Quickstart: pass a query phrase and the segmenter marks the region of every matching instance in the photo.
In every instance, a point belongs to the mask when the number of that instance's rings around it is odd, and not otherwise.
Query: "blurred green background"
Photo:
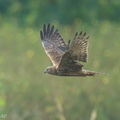
[[[0,3],[0,119],[11,120],[120,120],[120,52],[119,54],[120,46],[120,0],[76,0],[5,0],[1,0]],[[107,73],[110,75],[97,75],[94,77],[59,77],[46,74],[42,73],[47,66],[53,65],[45,53],[40,41],[39,34],[40,29],[42,29],[44,23],[50,23],[56,27],[54,28],[58,28],[63,38],[67,41],[71,38],[72,40],[76,31],[80,32],[81,30],[87,32],[87,35],[90,36],[89,45],[89,60],[87,64],[83,63],[85,65],[85,69],[89,69],[95,71]]]

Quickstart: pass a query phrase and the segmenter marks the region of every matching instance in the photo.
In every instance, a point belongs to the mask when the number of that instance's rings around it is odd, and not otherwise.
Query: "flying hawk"
[[[76,61],[78,61],[87,62],[88,54],[88,41],[89,37],[86,37],[86,33],[84,33],[81,31],[80,33],[76,33],[72,42],[68,41],[68,43],[65,42],[58,31],[58,29],[54,30],[54,26],[50,26],[50,24],[47,25],[47,27],[44,23],[43,29],[40,33],[41,38],[43,47],[44,47],[46,53],[49,57],[53,64],[53,66],[48,67],[44,72],[44,73],[48,73],[53,75],[62,76],[84,76],[84,77],[88,76],[92,76],[96,74],[103,74],[105,73],[101,73],[88,70],[84,70],[83,68],[84,66]]]

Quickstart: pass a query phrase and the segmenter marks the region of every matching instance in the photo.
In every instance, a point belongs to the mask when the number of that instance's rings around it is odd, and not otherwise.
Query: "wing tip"
[[[40,35],[42,41],[44,37],[43,38],[43,33],[40,29]]]
[[[46,38],[49,38],[53,32],[54,30],[54,25],[51,27],[50,23],[46,24],[43,24],[43,30],[40,31],[41,38],[42,40]]]
[[[75,35],[76,37],[78,34],[78,32],[76,32]]]
[[[58,31],[58,29],[56,29],[54,33],[57,33]]]
[[[44,30],[46,28],[46,24],[44,24],[43,27]]]
[[[47,24],[50,26],[50,23]]]
[[[79,35],[82,35],[82,31],[81,31]]]
[[[84,37],[86,35],[86,31],[83,35]]]
[[[91,37],[89,36],[85,39],[89,39]]]

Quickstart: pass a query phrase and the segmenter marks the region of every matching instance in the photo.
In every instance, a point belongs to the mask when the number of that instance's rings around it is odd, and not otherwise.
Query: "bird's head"
[[[57,71],[55,67],[53,66],[49,66],[51,67],[47,67],[44,72],[45,73],[52,74],[53,75],[57,75]]]

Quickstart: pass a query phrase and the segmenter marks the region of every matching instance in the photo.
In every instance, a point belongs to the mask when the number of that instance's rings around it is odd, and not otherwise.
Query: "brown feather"
[[[45,50],[45,51],[51,60],[54,66],[58,66],[61,58],[67,48],[67,45],[61,36],[58,32],[58,30],[57,28],[54,32],[54,26],[51,27],[49,23],[47,26],[44,24],[43,29],[43,31],[40,31],[41,41],[42,39],[42,44]]]
[[[74,60],[82,61],[83,62],[87,62],[88,56],[88,38],[90,37],[85,38],[86,33],[85,32],[82,36],[82,30],[79,35],[76,33],[72,42],[69,49],[70,51],[74,51],[73,52],[72,56]]]

